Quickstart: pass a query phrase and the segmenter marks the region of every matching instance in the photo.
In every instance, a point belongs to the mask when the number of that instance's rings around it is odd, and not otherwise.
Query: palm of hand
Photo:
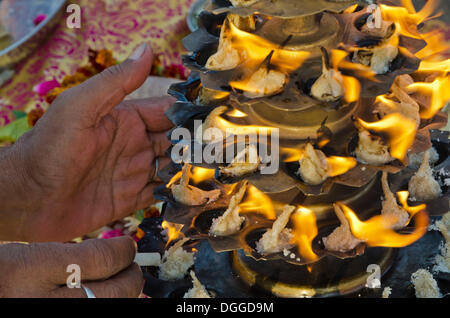
[[[143,84],[147,78],[152,65],[152,50],[146,45],[140,45],[129,59],[118,65],[112,67],[58,96],[34,128],[4,152],[3,160],[6,170],[4,181],[9,183],[2,188],[2,199],[5,203],[2,212],[6,217],[6,223],[0,224],[5,240],[34,241],[67,241],[95,230],[102,226],[131,214],[135,210],[149,206],[153,200],[153,190],[156,184],[150,181],[155,173],[154,160],[157,156],[161,166],[170,159],[163,157],[169,144],[165,134],[173,125],[164,115],[164,111],[174,102],[172,98],[162,97],[123,102],[124,98]]]
[[[30,168],[30,178],[40,190],[41,202],[39,206],[39,218],[34,220],[38,224],[30,224],[33,228],[42,229],[42,233],[35,233],[41,237],[64,236],[64,232],[84,234],[96,229],[109,222],[120,219],[138,209],[143,208],[149,204],[152,196],[153,186],[148,183],[154,172],[153,160],[165,149],[159,143],[149,138],[146,126],[137,110],[130,105],[124,104],[114,109],[94,127],[78,127],[61,123],[54,125],[43,122],[36,126],[29,143],[33,150],[28,152],[27,164]],[[55,144],[55,137],[61,129],[65,131]],[[58,233],[48,233],[54,230]],[[51,116],[46,120],[51,121]]]

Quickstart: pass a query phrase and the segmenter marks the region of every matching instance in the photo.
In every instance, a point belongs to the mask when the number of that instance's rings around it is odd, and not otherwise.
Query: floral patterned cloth
[[[73,74],[79,67],[88,61],[88,48],[99,50],[105,48],[113,51],[114,57],[119,61],[123,60],[143,41],[150,43],[155,53],[159,54],[160,62],[164,68],[180,70],[182,49],[181,39],[189,33],[186,23],[186,14],[193,0],[126,0],[116,1],[114,7],[106,7],[105,1],[97,0],[77,0],[72,2],[80,5],[82,12],[81,29],[68,29],[64,17],[49,39],[26,60],[16,67],[14,77],[0,88],[0,126],[6,125],[14,119],[13,110],[21,110],[28,111],[35,108],[45,108],[47,104],[42,96],[33,91],[33,87],[42,82],[54,79],[60,82],[67,74]]]

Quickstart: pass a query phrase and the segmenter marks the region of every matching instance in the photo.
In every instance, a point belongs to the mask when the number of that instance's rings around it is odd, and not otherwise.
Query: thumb
[[[61,94],[61,98],[58,104],[61,107],[67,108],[66,111],[71,114],[71,118],[78,117],[89,120],[89,124],[93,125],[97,123],[129,94],[141,86],[149,76],[153,62],[153,53],[151,49],[147,44],[143,43],[122,63],[109,68],[79,85]]]

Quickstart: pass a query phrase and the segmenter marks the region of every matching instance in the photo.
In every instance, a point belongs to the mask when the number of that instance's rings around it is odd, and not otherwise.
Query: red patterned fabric
[[[81,0],[72,2],[80,5],[82,12],[82,27],[78,29],[69,29],[66,25],[65,17],[61,20],[59,25],[49,39],[31,56],[15,69],[16,73],[13,79],[0,88],[0,127],[15,119],[11,110],[23,110],[28,111],[34,108],[44,108],[48,105],[39,94],[33,91],[33,87],[42,82],[52,80],[61,81],[64,76],[75,72],[77,68],[87,62],[89,47],[98,50],[105,48],[112,50],[116,59],[122,61],[143,41],[150,43],[155,53],[159,55],[160,62],[166,68],[182,71],[180,57],[183,51],[181,40],[189,32],[186,23],[186,14],[193,0],[125,0],[117,1],[117,7],[106,9],[104,1],[98,0]]]

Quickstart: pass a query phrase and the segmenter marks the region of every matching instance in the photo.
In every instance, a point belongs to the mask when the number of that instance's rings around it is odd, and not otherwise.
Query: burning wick
[[[167,235],[167,239],[166,248],[173,241],[184,235],[181,231],[184,225],[180,224],[172,223],[165,221],[163,221],[161,225],[162,229],[163,228]]]
[[[313,211],[304,207],[299,206],[292,216],[292,221],[294,225],[293,232],[293,237],[292,241],[297,245],[299,253],[302,259],[309,261],[313,261],[319,258],[312,249],[312,243],[313,239],[317,236],[318,232],[315,215]]]
[[[399,234],[392,229],[392,225],[396,222],[397,218],[391,218],[380,215],[375,216],[366,221],[360,221],[354,212],[347,206],[341,203],[337,203],[344,213],[346,218],[349,222],[352,234],[357,238],[366,242],[370,246],[393,247],[405,247],[417,241],[426,233],[428,226],[428,216],[425,210],[422,210],[415,215],[415,230],[410,234]]]
[[[244,113],[236,109],[233,109],[233,110],[227,113],[226,115],[230,117],[237,118],[242,118],[247,117],[247,114]]]
[[[248,185],[247,196],[239,206],[241,213],[248,213],[252,212],[256,213],[263,214],[267,219],[272,220],[276,219],[276,214],[274,206],[272,201],[269,196],[268,196],[252,185]]]
[[[376,122],[368,123],[359,118],[358,121],[361,126],[369,130],[373,130],[375,132],[388,134],[389,138],[390,153],[393,158],[403,161],[408,150],[413,143],[416,134],[417,128],[416,122],[398,113],[387,114],[383,119]]]

